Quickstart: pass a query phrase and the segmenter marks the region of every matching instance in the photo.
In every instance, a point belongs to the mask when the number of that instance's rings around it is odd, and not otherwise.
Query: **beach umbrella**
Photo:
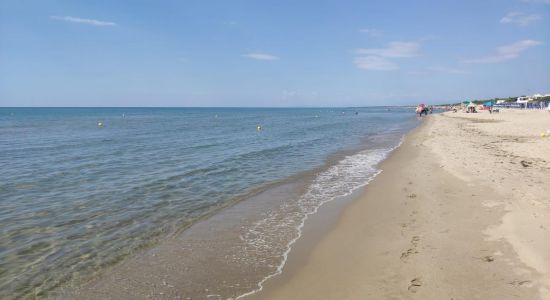
[[[486,106],[490,106],[489,107],[493,106],[493,102],[489,101],[486,102],[482,105]]]

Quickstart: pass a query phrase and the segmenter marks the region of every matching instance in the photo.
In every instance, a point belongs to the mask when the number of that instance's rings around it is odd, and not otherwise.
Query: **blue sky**
[[[152,1],[40,1],[0,0],[0,106],[355,106],[446,102],[550,92],[550,0],[428,1],[292,1],[288,0],[266,1]]]

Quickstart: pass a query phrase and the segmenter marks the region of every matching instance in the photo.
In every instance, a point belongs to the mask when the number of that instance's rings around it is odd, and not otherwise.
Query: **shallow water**
[[[300,234],[300,227],[304,220],[324,202],[343,195],[364,184],[377,172],[376,165],[399,142],[402,135],[417,124],[413,112],[403,109],[370,108],[352,109],[320,109],[166,108],[0,108],[0,162],[3,167],[0,178],[0,298],[44,296],[51,291],[69,284],[73,285],[93,274],[99,272],[141,249],[153,245],[163,238],[180,232],[201,218],[298,174],[310,174],[300,188],[301,192],[249,210],[247,218],[238,227],[239,242],[232,246],[242,256],[234,258],[235,264],[249,265],[257,271],[257,277],[249,281],[250,291],[259,288],[258,281],[280,271],[290,245]]]

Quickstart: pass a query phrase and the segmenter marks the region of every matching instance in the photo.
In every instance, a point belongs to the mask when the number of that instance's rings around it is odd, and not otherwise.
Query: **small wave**
[[[282,204],[278,208],[265,213],[265,217],[253,224],[240,236],[246,245],[247,252],[258,254],[267,258],[279,258],[278,264],[272,264],[272,272],[257,283],[257,288],[238,296],[234,299],[239,299],[262,291],[266,281],[282,273],[292,247],[297,240],[301,237],[305,223],[310,215],[315,214],[322,205],[338,198],[347,196],[357,189],[367,184],[383,171],[376,168],[380,162],[386,158],[388,154],[402,144],[403,137],[396,147],[362,151],[353,155],[347,156],[336,164],[326,170],[319,173],[311,183],[304,194],[295,202],[288,201]],[[286,243],[281,243],[281,239],[286,240]]]

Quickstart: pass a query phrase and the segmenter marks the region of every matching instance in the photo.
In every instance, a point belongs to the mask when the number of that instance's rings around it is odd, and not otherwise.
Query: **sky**
[[[163,1],[159,0],[109,1],[0,0],[0,106],[252,106],[256,107],[401,105],[420,103],[447,103],[465,100],[550,93],[550,0],[481,0],[349,1],[233,0]]]

